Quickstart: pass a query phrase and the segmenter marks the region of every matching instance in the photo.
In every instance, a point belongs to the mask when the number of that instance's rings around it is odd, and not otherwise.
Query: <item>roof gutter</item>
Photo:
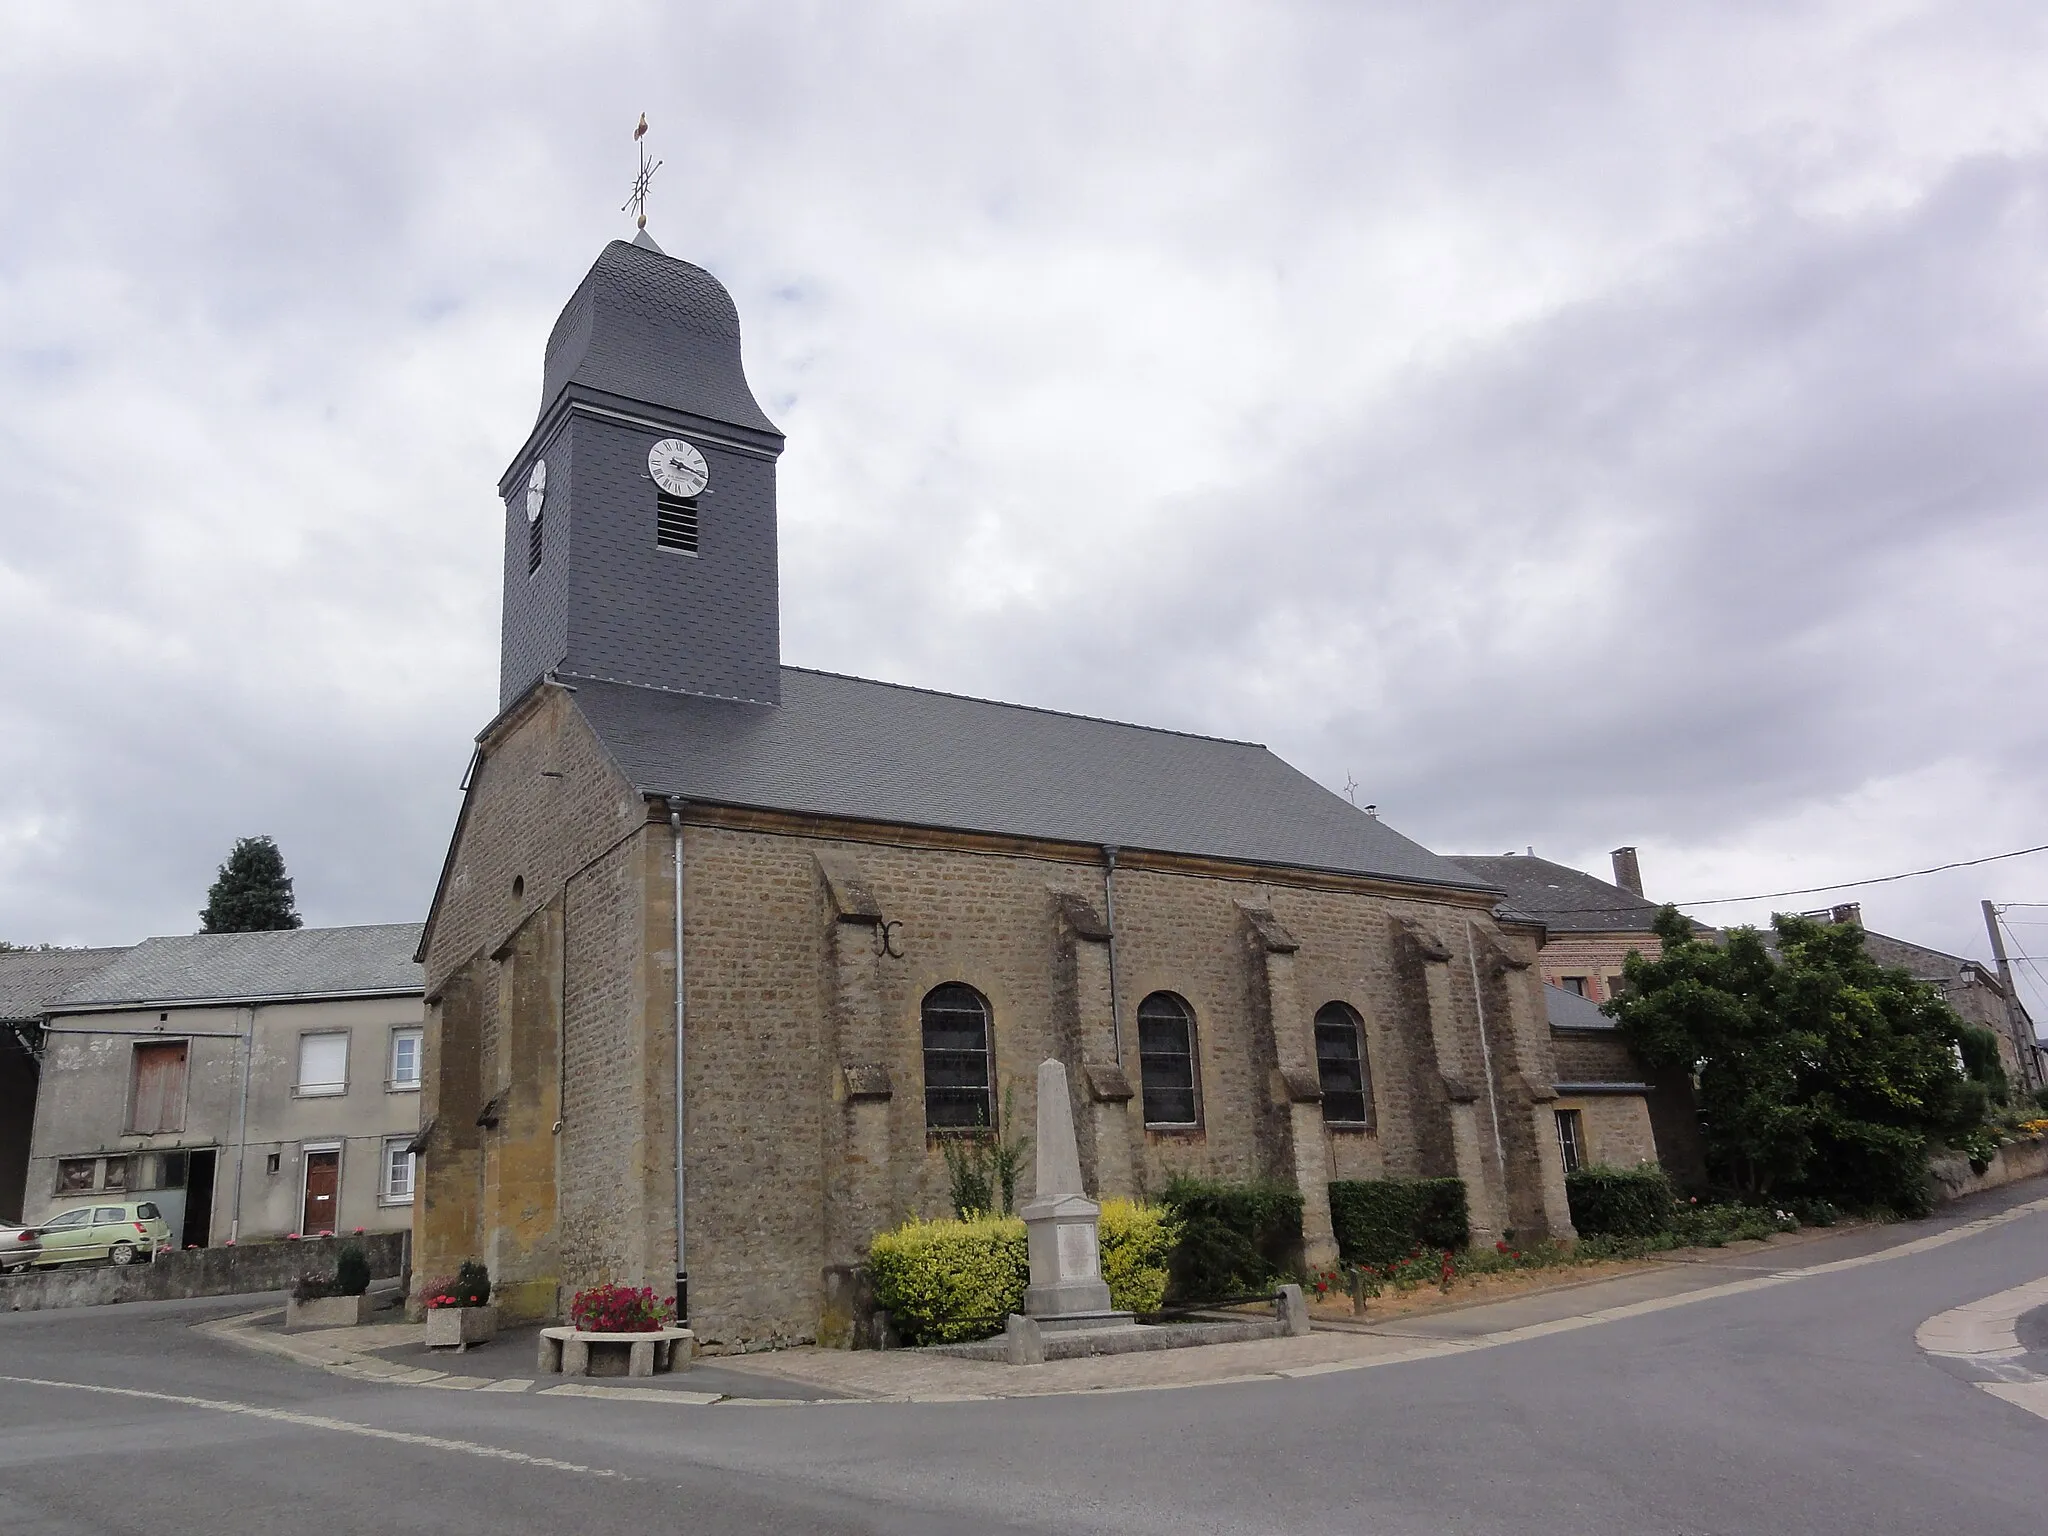
[[[238,1008],[252,1005],[425,996],[424,982],[409,986],[314,992],[188,997],[140,997],[131,999],[70,1002],[50,1009],[43,1015],[47,1019],[83,1014],[159,1009],[218,1007]]]

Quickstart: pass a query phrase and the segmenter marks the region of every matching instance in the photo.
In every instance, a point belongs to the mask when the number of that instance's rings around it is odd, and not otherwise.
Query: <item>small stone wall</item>
[[[303,1274],[332,1274],[337,1250],[347,1241],[362,1244],[375,1279],[403,1277],[409,1257],[409,1230],[352,1237],[272,1242],[164,1253],[153,1262],[120,1267],[90,1263],[0,1277],[0,1309],[17,1311],[223,1295],[256,1294],[283,1290]]]
[[[2048,1172],[2048,1141],[2015,1142],[2000,1148],[1981,1173],[1974,1173],[1967,1158],[1957,1153],[1946,1153],[1931,1158],[1929,1165],[1936,1200],[1945,1202]]]

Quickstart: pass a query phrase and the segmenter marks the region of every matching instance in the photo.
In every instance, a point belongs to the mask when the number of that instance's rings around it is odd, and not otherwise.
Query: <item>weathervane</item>
[[[647,118],[643,111],[633,135],[639,151],[639,166],[631,195],[620,211],[633,211],[636,215],[637,228],[645,230],[647,222],[645,207],[651,178],[663,162],[656,160],[650,163],[644,139],[648,131]]]
[[[1344,788],[1344,793],[1355,807],[1356,803],[1356,791],[1359,786],[1353,777],[1347,772]]]

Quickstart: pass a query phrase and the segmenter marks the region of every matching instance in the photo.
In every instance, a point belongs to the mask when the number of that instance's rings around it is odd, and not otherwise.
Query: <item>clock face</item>
[[[703,490],[708,481],[708,470],[703,456],[694,446],[680,439],[669,438],[656,443],[649,452],[648,465],[650,476],[663,491],[678,497],[693,497]]]
[[[530,523],[537,521],[543,509],[547,479],[547,467],[544,459],[535,463],[529,477],[526,493],[526,512]]]

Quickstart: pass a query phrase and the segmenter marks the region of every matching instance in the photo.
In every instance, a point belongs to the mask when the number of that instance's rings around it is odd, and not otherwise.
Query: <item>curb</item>
[[[977,1394],[946,1393],[812,1399],[765,1399],[642,1387],[607,1387],[573,1381],[540,1390],[531,1395],[631,1402],[663,1402],[692,1407],[841,1407],[853,1404],[950,1403],[1187,1390],[1249,1382],[1274,1382],[1353,1372],[1478,1351],[1579,1330],[1912,1256],[2048,1211],[2047,1196],[1868,1254],[1799,1268],[1786,1268],[1664,1297],[1614,1306],[1560,1319],[1457,1339],[1415,1338],[1415,1347],[1369,1358],[1238,1373],[1199,1381]],[[531,1379],[462,1377],[400,1365],[320,1340],[317,1332],[288,1337],[254,1333],[251,1323],[276,1311],[275,1307],[197,1325],[195,1330],[237,1346],[288,1358],[350,1379],[379,1384],[502,1393],[529,1392]],[[1995,1393],[2048,1418],[2048,1382],[2024,1371],[2023,1378],[1976,1384]],[[2040,1300],[2017,1306],[2006,1323],[2048,1300],[2048,1278],[1929,1319],[1922,1329],[1962,1313],[1996,1324],[1990,1307],[2043,1286]],[[1604,1283],[1595,1279],[1558,1289]],[[1930,1350],[1947,1358],[1977,1359]]]

